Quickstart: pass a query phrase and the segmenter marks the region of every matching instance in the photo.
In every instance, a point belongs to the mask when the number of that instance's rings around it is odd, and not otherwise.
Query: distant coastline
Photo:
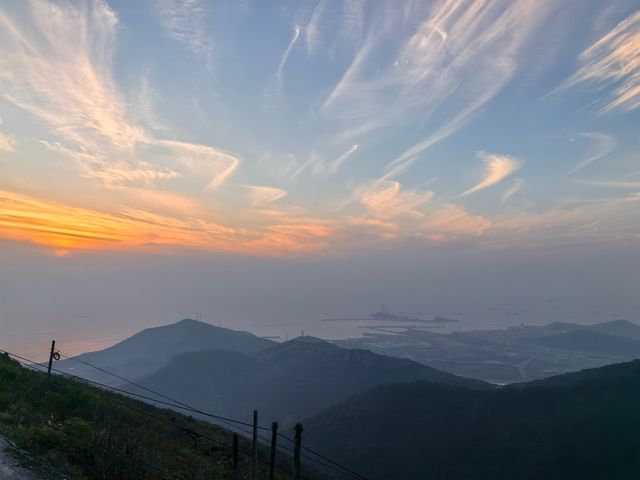
[[[383,306],[381,310],[359,318],[326,318],[321,320],[324,322],[357,322],[382,321],[402,323],[415,323],[438,324],[442,324],[455,323],[459,321],[458,319],[454,319],[437,316],[430,320],[419,318],[413,318],[406,316],[402,313],[398,314],[394,314],[387,311]]]

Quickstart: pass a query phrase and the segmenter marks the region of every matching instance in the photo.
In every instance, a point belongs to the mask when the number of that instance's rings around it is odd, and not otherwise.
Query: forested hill
[[[380,386],[331,408],[304,422],[309,431],[307,443],[321,445],[328,454],[374,480],[402,479],[406,480],[519,479],[543,479],[547,480],[588,479],[628,480],[640,478],[640,360],[566,375],[538,382],[488,391],[466,389],[448,385],[420,382]]]
[[[147,404],[58,376],[47,377],[45,373],[35,372],[21,366],[5,355],[0,355],[0,434],[10,438],[33,457],[32,466],[46,470],[46,478],[67,478],[73,480],[188,480],[233,479],[232,433],[222,428],[182,415],[171,410],[162,410]],[[251,447],[248,441],[240,437],[240,478],[249,478]],[[277,464],[286,470],[292,470],[288,456],[279,454]],[[260,478],[266,478],[266,467],[261,461]],[[260,459],[268,459],[268,452],[260,448]],[[290,475],[276,473],[276,479],[289,479]],[[319,478],[305,471],[306,478]],[[51,477],[51,471],[59,472]]]

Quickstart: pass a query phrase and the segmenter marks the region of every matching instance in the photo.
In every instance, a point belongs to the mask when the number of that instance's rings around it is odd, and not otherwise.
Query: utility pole
[[[257,410],[253,410],[253,450],[252,455],[253,453],[252,460],[252,480],[257,480],[258,466],[258,414]]]
[[[239,480],[239,473],[238,450],[238,434],[234,433],[233,436],[233,462],[234,476],[234,480]]]
[[[297,423],[294,429],[295,433],[294,442],[295,440],[294,449],[294,473],[293,480],[300,480],[301,474],[301,445],[303,428],[301,424]]]
[[[275,465],[277,442],[277,438],[278,422],[272,422],[272,432],[271,443],[270,458],[269,471],[269,475],[268,480],[274,480],[275,472]]]
[[[55,340],[52,340],[50,354],[49,358],[47,374],[49,378],[51,375],[52,365],[55,353]]]

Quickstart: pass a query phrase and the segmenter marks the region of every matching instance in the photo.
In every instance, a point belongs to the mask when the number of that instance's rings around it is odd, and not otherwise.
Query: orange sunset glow
[[[188,247],[220,251],[274,254],[287,251],[306,251],[319,248],[323,239],[332,235],[335,231],[330,225],[294,220],[284,224],[277,224],[266,228],[263,234],[257,234],[245,229],[228,228],[196,218],[177,219],[138,209],[125,209],[117,215],[50,202],[10,192],[0,191],[0,233],[4,238],[47,246],[55,255],[64,256],[75,250],[108,250],[168,247]]]

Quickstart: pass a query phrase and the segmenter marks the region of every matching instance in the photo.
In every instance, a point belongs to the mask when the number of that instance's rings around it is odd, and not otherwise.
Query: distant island
[[[373,320],[406,323],[406,322],[413,323],[442,324],[459,322],[458,320],[437,316],[430,320],[418,318],[413,318],[406,316],[402,311],[397,314],[390,313],[382,304],[380,311],[369,314],[367,317],[355,318],[326,318],[321,321],[328,322],[361,321],[369,321]]]

